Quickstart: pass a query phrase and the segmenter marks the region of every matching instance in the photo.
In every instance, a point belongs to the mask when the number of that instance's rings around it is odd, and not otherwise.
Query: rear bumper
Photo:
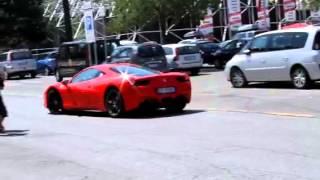
[[[176,92],[171,94],[158,94],[154,88],[147,87],[145,88],[140,88],[136,87],[130,88],[123,88],[124,91],[122,93],[125,104],[125,110],[128,111],[136,110],[142,106],[148,105],[148,104],[153,106],[160,107],[158,108],[164,107],[169,104],[172,104],[178,102],[182,102],[189,103],[191,100],[191,87],[190,83],[186,83],[180,87],[176,87]]]
[[[8,71],[8,75],[12,76],[19,75],[26,75],[32,73],[37,73],[37,70],[35,69],[31,69],[33,70],[29,70],[17,71]]]

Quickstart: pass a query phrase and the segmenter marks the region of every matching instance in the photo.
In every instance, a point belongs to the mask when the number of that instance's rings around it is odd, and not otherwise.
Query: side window
[[[72,79],[71,83],[77,83],[85,81],[88,81],[96,78],[99,77],[104,74],[104,73],[98,70],[94,69],[90,69],[86,70],[82,72]]]
[[[7,54],[0,54],[0,62],[3,62],[7,60]]]
[[[313,48],[315,50],[320,50],[320,32],[317,32],[316,36],[315,37]]]
[[[308,35],[307,33],[302,33],[298,32],[300,33],[285,33],[279,34],[272,36],[270,47],[271,50],[279,50],[296,49],[302,48],[305,46]]]
[[[267,51],[268,49],[268,45],[269,37],[267,36],[262,36],[260,37],[259,37],[253,40],[253,42],[251,44],[250,49],[254,52],[258,52]]]
[[[282,33],[284,34],[279,34],[272,36],[271,40],[270,49],[271,50],[279,50],[292,49],[291,39],[291,35],[290,34]]]

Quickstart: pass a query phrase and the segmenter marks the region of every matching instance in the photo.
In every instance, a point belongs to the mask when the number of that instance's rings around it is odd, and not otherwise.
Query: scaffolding
[[[98,0],[93,2],[93,5],[95,20],[99,27],[96,33],[98,38],[104,38],[109,37],[120,38],[124,36],[129,40],[134,40],[138,37],[144,41],[154,40],[149,38],[144,34],[156,33],[160,34],[161,30],[157,29],[145,31],[144,27],[151,22],[146,22],[146,25],[144,25],[135,29],[129,29],[127,33],[110,35],[106,36],[105,24],[107,19],[113,17],[114,2],[111,0]],[[232,33],[228,21],[228,16],[226,4],[226,0],[221,0],[217,8],[211,8],[214,26],[214,35],[220,39],[225,40],[231,37]],[[83,0],[69,0],[71,12],[72,23],[74,31],[73,38],[78,39],[84,38],[83,19],[83,15],[82,8]],[[62,0],[58,0],[55,2],[47,3],[44,8],[44,12],[43,16],[47,18],[49,22],[55,24],[55,27],[62,31],[64,30],[63,11]],[[277,0],[273,1],[269,1],[267,9],[270,19],[271,30],[278,28],[279,24],[286,22],[284,15],[282,0]],[[254,24],[258,21],[257,14],[257,9],[256,0],[240,0],[241,8],[241,12],[243,24]],[[192,31],[197,29],[197,24],[192,24],[186,28],[176,28],[177,24],[168,24],[165,32],[163,33],[167,36],[172,36],[178,40],[182,40],[184,38],[177,32],[185,32]],[[311,18],[310,11],[304,8],[300,8],[297,5],[297,15],[296,20],[299,22],[305,21]],[[180,19],[188,18],[189,12],[186,12]],[[195,0],[195,4],[201,0]]]

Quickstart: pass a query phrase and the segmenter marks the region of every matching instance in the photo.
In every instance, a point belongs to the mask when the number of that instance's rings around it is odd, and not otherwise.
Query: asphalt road
[[[225,80],[222,72],[203,72],[201,76],[193,77],[193,101],[187,108],[185,114],[167,114],[160,111],[153,115],[143,116],[136,113],[122,119],[112,119],[101,113],[73,113],[66,115],[49,115],[42,105],[42,93],[46,86],[55,81],[52,77],[43,77],[35,79],[19,80],[12,80],[7,82],[6,90],[2,93],[9,110],[10,117],[5,121],[9,133],[0,135],[0,179],[13,180],[45,180],[128,179],[167,179],[232,180],[247,179],[258,180],[316,180],[320,179],[320,120],[317,105],[319,101],[318,88],[311,90],[296,90],[285,84],[264,84],[254,85],[244,89],[233,89]]]

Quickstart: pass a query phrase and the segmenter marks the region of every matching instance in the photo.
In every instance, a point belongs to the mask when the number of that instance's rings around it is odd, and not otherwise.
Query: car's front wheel
[[[32,72],[30,73],[31,77],[31,78],[35,78],[37,74],[37,72]]]
[[[307,72],[304,68],[300,67],[298,67],[294,69],[291,74],[291,79],[293,84],[295,88],[300,89],[305,89],[309,87],[310,83],[310,79]]]
[[[241,70],[237,68],[233,68],[231,71],[230,76],[231,83],[234,88],[241,88],[246,86],[247,85],[247,81],[246,78]]]
[[[53,114],[58,114],[63,112],[63,105],[61,97],[58,92],[57,92],[53,90],[51,91],[49,91],[48,95],[47,99],[48,97],[47,103],[48,101],[48,108],[50,113]]]
[[[105,103],[108,115],[114,118],[120,117],[124,112],[124,106],[123,99],[120,93],[117,89],[113,88],[107,91],[105,99]]]

